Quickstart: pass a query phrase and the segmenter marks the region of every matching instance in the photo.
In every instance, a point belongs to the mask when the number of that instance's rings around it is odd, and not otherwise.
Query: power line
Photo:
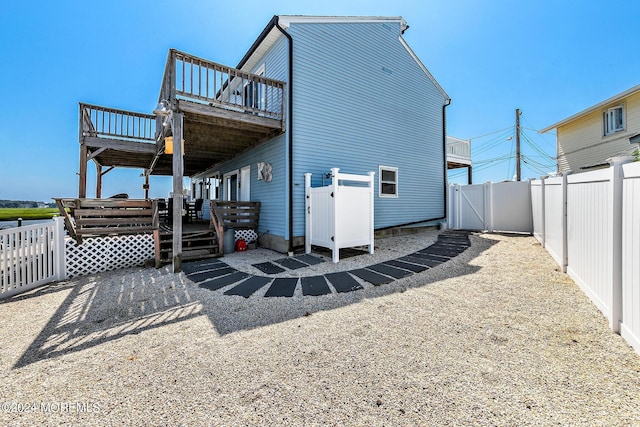
[[[491,132],[486,134],[470,138],[468,139],[471,140],[476,139],[491,135],[496,133],[501,132],[505,130],[513,128],[513,126],[511,126],[509,127]]]

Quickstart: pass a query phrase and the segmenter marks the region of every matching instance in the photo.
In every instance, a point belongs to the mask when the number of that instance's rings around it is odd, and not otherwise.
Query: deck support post
[[[86,198],[86,192],[87,170],[87,164],[88,160],[87,158],[88,150],[86,145],[81,142],[80,147],[79,184],[78,195],[79,198]]]
[[[102,171],[102,167],[99,163],[95,162],[96,168],[96,190],[95,195],[96,193],[96,198],[101,198],[102,182],[102,178],[103,174]]]
[[[173,225],[172,264],[174,273],[179,273],[182,269],[182,221],[183,199],[183,174],[184,170],[182,146],[183,134],[183,114],[174,112],[172,116],[172,129],[174,141],[173,160],[172,166],[173,174]]]

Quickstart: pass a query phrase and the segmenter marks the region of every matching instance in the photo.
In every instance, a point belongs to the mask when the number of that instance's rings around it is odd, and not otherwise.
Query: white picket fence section
[[[21,293],[50,282],[63,279],[64,259],[61,255],[62,251],[60,246],[64,239],[64,227],[61,217],[47,223],[36,224],[4,230],[0,230],[0,298],[9,297]]]
[[[606,317],[612,330],[620,333],[640,354],[640,163],[623,164],[626,159],[614,159],[610,168],[572,175],[531,181],[534,235],[562,268],[578,285]]]
[[[4,230],[0,230],[0,298],[7,298],[27,291],[51,282],[63,280],[74,277],[116,269],[144,265],[146,261],[154,258],[154,249],[153,234],[147,234],[109,236],[84,239],[82,244],[78,245],[76,241],[65,235],[63,218],[55,218],[49,222]]]
[[[332,168],[331,172],[332,182],[327,186],[311,188],[311,173],[305,173],[305,207],[306,215],[305,250],[307,254],[311,252],[311,245],[315,245],[332,249],[332,259],[335,264],[339,261],[339,249],[350,247],[367,245],[370,253],[374,253],[374,171],[366,175],[359,175],[339,173],[339,168]]]
[[[489,183],[474,185],[449,185],[448,210],[448,226],[453,229],[498,231],[531,233],[533,229],[532,220],[531,197],[530,193],[531,189],[529,182],[510,182]]]

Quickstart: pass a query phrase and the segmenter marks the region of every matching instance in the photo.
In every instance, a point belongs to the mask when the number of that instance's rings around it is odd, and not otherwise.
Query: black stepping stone
[[[324,259],[319,258],[315,256],[308,254],[302,254],[304,255],[299,255],[294,257],[295,259],[300,261],[309,265],[316,265],[324,262]]]
[[[284,259],[275,260],[275,262],[289,269],[293,270],[301,268],[307,267],[308,265],[293,258],[282,258]]]
[[[433,251],[429,251],[428,249],[424,249],[413,254],[411,255],[413,256],[442,261],[447,261],[453,257],[451,256],[445,255],[441,253],[437,253]]]
[[[201,282],[207,279],[221,277],[238,271],[230,267],[225,267],[227,268],[222,268],[214,270],[205,271],[194,273],[187,275],[188,279],[196,283]]]
[[[430,259],[423,257],[418,257],[410,255],[403,257],[399,258],[399,260],[426,266],[430,267],[434,267],[439,265],[443,263],[445,261],[443,260],[436,260]]]
[[[306,296],[317,296],[321,295],[330,294],[331,291],[326,281],[324,276],[313,276],[311,277],[302,277],[301,280],[302,293]]]
[[[345,272],[340,272],[336,273],[329,273],[325,275],[326,279],[333,285],[337,292],[341,293],[350,292],[356,290],[363,289],[362,285],[355,280],[352,276]]]
[[[294,295],[295,289],[299,278],[276,278],[271,285],[265,294],[265,297],[291,297]]]
[[[250,276],[249,274],[242,272],[237,272],[225,276],[205,281],[199,284],[199,287],[214,291],[226,286],[237,282]]]
[[[440,242],[439,242],[425,249],[432,249],[446,251],[459,252],[465,249],[460,245],[454,245],[444,244]]]
[[[349,271],[349,273],[353,274],[358,277],[376,286],[391,283],[394,279],[377,273],[373,271],[366,269],[358,269]]]
[[[182,269],[185,274],[189,274],[194,272],[213,269],[223,267],[228,265],[223,262],[215,259],[213,260],[204,260],[185,263],[182,265]]]
[[[390,276],[396,279],[400,279],[413,274],[412,272],[405,270],[382,264],[376,264],[366,267],[369,269],[374,271],[385,275]]]
[[[417,273],[424,271],[429,268],[427,266],[410,263],[398,260],[390,260],[383,263],[383,264],[392,266],[400,268],[411,271]]]
[[[225,295],[235,295],[242,296],[248,298],[255,292],[273,280],[272,278],[260,276],[253,276],[242,282],[236,286],[224,292]]]
[[[436,245],[441,247],[446,248],[457,250],[462,250],[466,249],[469,245],[462,242],[455,242],[443,241],[441,240],[436,243]]]
[[[266,274],[277,274],[285,271],[284,269],[270,262],[263,262],[265,263],[261,263],[253,264],[253,266],[261,271]]]

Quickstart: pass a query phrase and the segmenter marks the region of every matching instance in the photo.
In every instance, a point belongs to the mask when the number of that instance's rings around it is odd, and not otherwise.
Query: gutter
[[[447,207],[448,205],[447,201],[448,191],[448,171],[447,158],[446,135],[446,107],[451,104],[451,98],[446,97],[444,104],[442,108],[442,118],[443,126],[442,130],[443,138],[444,175],[444,213],[445,221],[448,217]]]
[[[287,116],[288,152],[287,154],[289,171],[288,178],[289,203],[288,204],[289,221],[288,228],[289,232],[288,249],[289,256],[293,254],[293,240],[294,236],[293,223],[293,193],[294,189],[293,180],[293,40],[290,34],[285,31],[278,23],[278,17],[274,15],[273,24],[288,40],[288,71],[289,77],[287,86],[288,90]]]

